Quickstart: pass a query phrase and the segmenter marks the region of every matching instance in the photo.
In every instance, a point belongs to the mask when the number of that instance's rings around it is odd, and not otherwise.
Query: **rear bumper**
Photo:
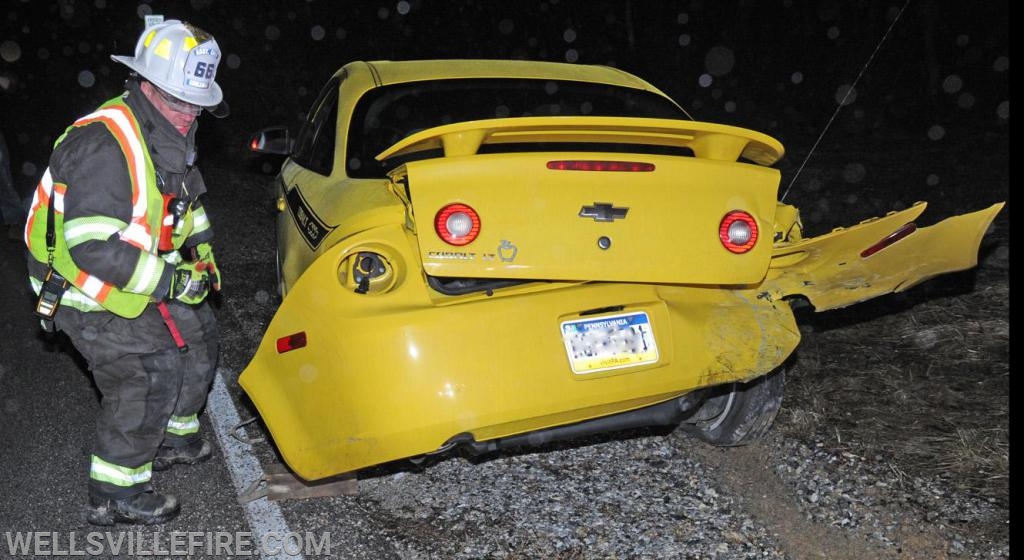
[[[757,297],[755,291],[613,283],[512,287],[491,297],[481,294],[435,300],[421,277],[403,277],[390,293],[363,296],[343,289],[337,278],[337,265],[361,243],[385,244],[393,248],[400,264],[409,248],[400,227],[335,247],[315,262],[293,287],[271,323],[255,356],[238,380],[258,408],[287,464],[304,479],[315,479],[436,450],[457,434],[470,434],[478,442],[594,418],[654,404],[701,387],[763,375],[782,363],[800,339],[788,304]],[[605,315],[646,312],[659,352],[655,363],[582,374],[573,373],[561,333],[562,322],[580,318],[580,312],[604,308],[618,309]],[[279,354],[275,341],[298,332],[306,333],[306,347]]]

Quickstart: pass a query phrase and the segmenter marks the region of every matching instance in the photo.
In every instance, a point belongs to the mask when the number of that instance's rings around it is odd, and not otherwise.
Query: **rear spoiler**
[[[667,119],[620,117],[575,117],[522,117],[468,121],[422,130],[397,142],[375,158],[381,161],[390,158],[430,149],[443,149],[446,157],[475,155],[483,144],[546,142],[572,142],[638,144],[689,148],[699,158],[736,162],[740,157],[767,167],[782,158],[785,150],[779,141],[762,133],[742,128],[705,122]]]

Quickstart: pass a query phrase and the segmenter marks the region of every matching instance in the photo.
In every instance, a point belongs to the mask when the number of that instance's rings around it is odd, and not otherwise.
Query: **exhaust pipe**
[[[476,442],[470,434],[461,434],[452,439],[445,447],[449,449],[452,444],[460,444],[471,454],[476,456],[501,450],[522,447],[534,447],[556,442],[597,434],[644,427],[677,425],[692,412],[702,401],[701,395],[704,391],[695,391],[675,399],[635,410],[585,421],[565,426],[560,426],[483,442]]]

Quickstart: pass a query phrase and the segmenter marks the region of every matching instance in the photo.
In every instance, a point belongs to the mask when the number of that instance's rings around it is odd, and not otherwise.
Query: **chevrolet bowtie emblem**
[[[628,212],[629,208],[615,207],[610,203],[599,203],[595,202],[593,206],[585,206],[581,207],[578,216],[582,218],[592,218],[597,222],[611,222],[617,219],[624,219]]]

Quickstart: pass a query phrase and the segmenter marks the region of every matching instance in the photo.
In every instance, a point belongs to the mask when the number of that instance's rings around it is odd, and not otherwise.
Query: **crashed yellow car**
[[[932,276],[975,266],[980,240],[1002,204],[923,228],[914,226],[924,204],[805,240],[796,208],[776,202],[783,145],[756,131],[693,120],[670,98],[640,78],[610,67],[517,61],[350,62],[328,80],[295,139],[279,126],[255,134],[252,150],[288,155],[278,177],[278,271],[282,302],[256,354],[238,379],[264,420],[287,464],[304,479],[317,479],[403,458],[421,457],[459,447],[477,453],[638,426],[679,424],[714,445],[736,445],[752,441],[768,431],[782,400],[784,363],[801,340],[790,303],[800,299],[823,311],[906,289]]]

